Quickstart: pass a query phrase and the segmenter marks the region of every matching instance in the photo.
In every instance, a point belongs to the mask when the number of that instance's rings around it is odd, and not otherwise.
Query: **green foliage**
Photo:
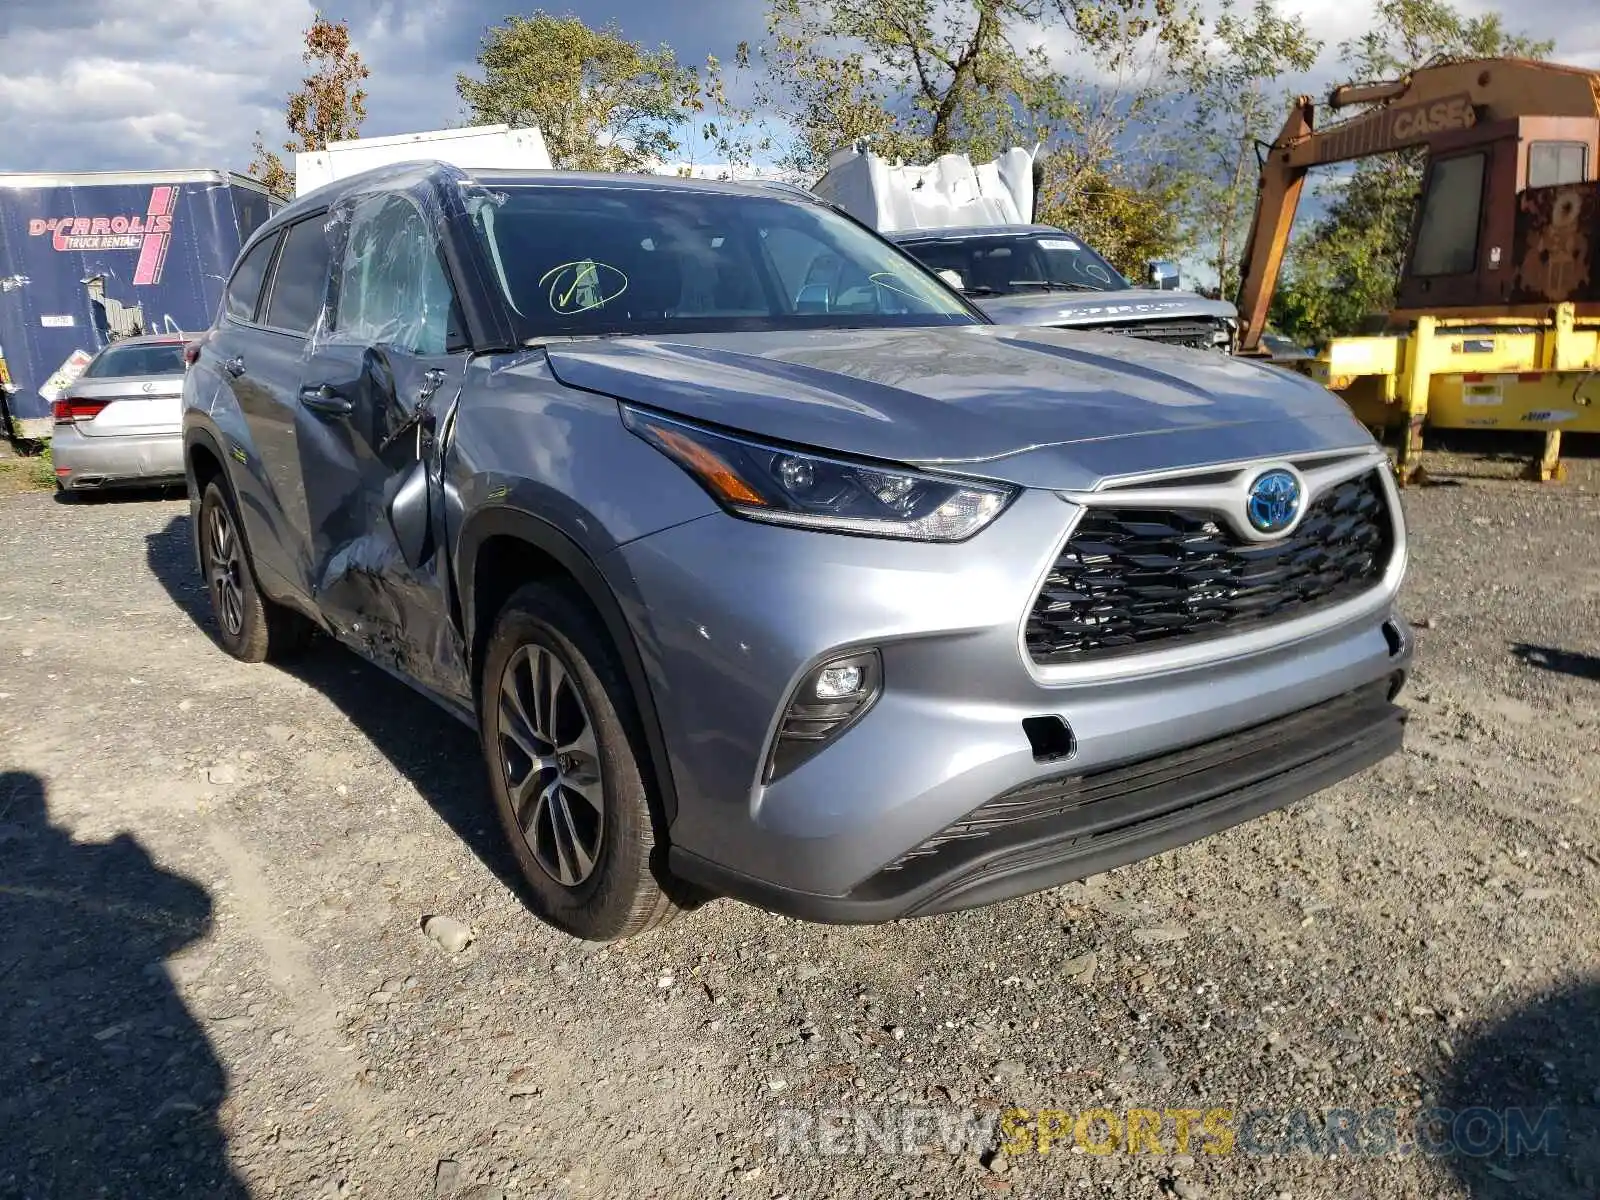
[[[1272,323],[1292,338],[1309,343],[1359,332],[1365,324],[1392,308],[1405,257],[1425,159],[1421,151],[1412,150],[1359,161],[1350,174],[1332,184],[1332,197],[1325,215],[1292,244],[1287,268],[1271,309]],[[1341,57],[1351,80],[1392,78],[1420,66],[1453,60],[1505,56],[1544,58],[1555,48],[1553,42],[1538,42],[1507,31],[1499,13],[1467,18],[1444,0],[1380,0],[1372,29],[1341,47]]]
[[[775,114],[796,133],[782,161],[801,178],[816,179],[833,151],[859,141],[886,158],[925,162],[950,151],[983,162],[1016,145],[1048,147],[1039,204],[1041,219],[1073,228],[1121,267],[1141,274],[1148,258],[1174,254],[1184,242],[1178,203],[1182,183],[1157,154],[1157,138],[1139,135],[1170,103],[1174,78],[1200,50],[1201,22],[1193,0],[769,0],[770,42],[761,57],[766,74],[753,107]],[[1093,79],[1065,73],[1056,64],[1063,46],[1093,65]]]
[[[638,170],[680,151],[677,131],[704,101],[696,69],[681,65],[667,45],[650,51],[626,39],[615,22],[594,30],[575,17],[557,18],[540,11],[529,17],[512,16],[486,32],[477,60],[484,78],[457,75],[457,90],[476,122],[539,126],[556,167],[583,170]]]
[[[1035,0],[773,0],[767,17],[771,42],[764,59],[768,75],[762,101],[797,131],[785,161],[798,172],[818,176],[832,151],[862,139],[884,156],[924,160],[952,151],[987,158],[1014,144],[1030,144],[1065,119],[1070,102],[1032,25],[1042,12]]]
[[[1256,0],[1251,8],[1241,12],[1232,0],[1225,0],[1210,37],[1186,64],[1182,79],[1192,103],[1182,131],[1180,160],[1187,174],[1183,224],[1191,244],[1208,246],[1223,296],[1233,296],[1239,287],[1239,261],[1253,210],[1258,180],[1257,143],[1272,140],[1290,99],[1272,86],[1287,74],[1311,70],[1323,45],[1310,35],[1300,17],[1280,15],[1272,0]]]
[[[1155,162],[1129,168],[1113,162],[1087,163],[1076,160],[1069,149],[1046,158],[1039,221],[1073,231],[1132,281],[1143,281],[1150,260],[1177,257],[1185,244],[1180,218],[1187,181],[1182,174]]]

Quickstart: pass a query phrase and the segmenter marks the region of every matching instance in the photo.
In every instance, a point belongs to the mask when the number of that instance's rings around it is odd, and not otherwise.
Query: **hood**
[[[1036,292],[971,298],[996,323],[1011,325],[1085,326],[1124,325],[1157,320],[1188,319],[1237,320],[1236,306],[1226,301],[1209,299],[1193,293],[1132,288],[1109,292],[1082,292],[1060,291]]]
[[[552,343],[544,347],[552,370],[561,383],[765,438],[858,456],[945,468],[1033,487],[1082,488],[1107,475],[1373,444],[1369,435],[1335,396],[1309,380],[1247,360],[1112,336],[1050,329],[974,325],[954,327],[686,335],[678,338],[614,338]]]

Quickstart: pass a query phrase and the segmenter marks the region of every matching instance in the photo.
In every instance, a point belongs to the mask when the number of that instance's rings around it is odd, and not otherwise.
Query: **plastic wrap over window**
[[[409,197],[391,193],[364,198],[340,211],[344,224],[335,269],[337,308],[325,336],[335,340],[387,346],[422,355],[444,354],[449,341],[453,295],[440,256],[434,227]]]

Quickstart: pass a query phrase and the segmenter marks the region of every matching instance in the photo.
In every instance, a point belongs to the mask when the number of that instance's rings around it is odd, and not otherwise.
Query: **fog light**
[[[836,700],[852,696],[861,691],[864,678],[863,668],[858,665],[825,667],[817,676],[814,691],[817,698],[823,700]]]
[[[784,707],[762,779],[767,784],[795,769],[836,739],[869,710],[882,690],[882,662],[876,649],[832,658],[813,669],[800,682]]]

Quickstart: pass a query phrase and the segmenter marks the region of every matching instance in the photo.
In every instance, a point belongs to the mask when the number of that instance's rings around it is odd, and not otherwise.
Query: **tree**
[[[1275,295],[1271,319],[1285,334],[1308,343],[1359,331],[1371,316],[1392,308],[1407,249],[1425,158],[1422,150],[1411,150],[1360,160],[1347,176],[1333,184],[1326,214],[1292,244],[1284,281]],[[1350,78],[1360,80],[1393,78],[1415,68],[1452,60],[1505,56],[1545,58],[1555,45],[1508,32],[1499,13],[1467,18],[1444,0],[1380,0],[1372,29],[1341,47],[1341,56]]]
[[[1045,159],[1038,215],[1040,222],[1067,229],[1085,240],[1123,274],[1138,282],[1144,278],[1147,265],[1151,260],[1177,257],[1185,243],[1179,217],[1187,182],[1182,174],[1157,161],[1128,166],[1112,161],[1091,164],[1076,157],[1071,149],[1057,150]]]
[[[1239,289],[1239,260],[1253,210],[1258,178],[1256,144],[1272,139],[1289,98],[1278,96],[1272,85],[1286,74],[1310,70],[1323,44],[1310,35],[1300,17],[1280,15],[1271,0],[1257,0],[1247,12],[1238,11],[1233,0],[1224,0],[1211,36],[1185,64],[1184,81],[1190,94],[1190,109],[1183,126],[1181,159],[1190,172],[1185,207],[1185,223],[1191,243],[1208,248],[1224,295],[1231,296]]]
[[[767,17],[771,44],[764,56],[768,77],[759,101],[797,132],[786,162],[799,171],[818,176],[831,152],[862,139],[885,157],[927,159],[955,151],[987,158],[1014,144],[1034,142],[1065,117],[1066,102],[1041,41],[1019,44],[1042,11],[1038,0],[772,0]]]
[[[1145,259],[1176,251],[1181,236],[1172,208],[1176,184],[1150,151],[1156,140],[1140,132],[1167,104],[1177,67],[1198,45],[1199,18],[1191,0],[770,0],[766,82],[757,91],[757,107],[776,113],[796,134],[783,162],[802,177],[817,178],[832,151],[860,140],[885,157],[922,161],[953,151],[983,161],[1014,145],[1046,147],[1038,206],[1042,218],[1074,228],[1125,269],[1140,270]],[[1062,70],[1063,58],[1085,64],[1081,76]]]
[[[329,142],[356,138],[366,115],[366,92],[362,84],[371,74],[352,44],[346,21],[328,21],[319,11],[304,34],[303,62],[313,70],[302,81],[301,87],[287,96],[285,122],[291,136],[281,147],[288,154],[325,149]],[[255,157],[248,172],[273,192],[286,196],[293,192],[295,177],[278,154],[266,148],[261,133],[257,131],[254,144]]]
[[[484,78],[457,75],[457,90],[479,122],[539,127],[556,167],[584,170],[641,170],[679,151],[676,132],[700,101],[700,86],[695,69],[680,65],[669,46],[648,50],[626,39],[615,22],[594,30],[575,17],[555,18],[541,11],[530,17],[510,17],[486,33],[477,60]]]

